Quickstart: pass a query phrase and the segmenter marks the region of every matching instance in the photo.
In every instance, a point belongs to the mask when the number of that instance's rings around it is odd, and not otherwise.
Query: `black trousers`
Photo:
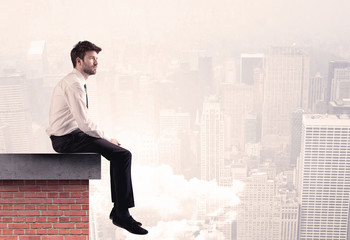
[[[129,208],[134,207],[134,200],[131,176],[131,159],[132,157],[131,152],[104,139],[100,138],[96,138],[88,135],[79,129],[77,129],[70,133],[62,136],[50,136],[54,150],[59,153],[98,153],[110,161],[110,170],[111,192],[112,201],[116,204],[117,208]]]

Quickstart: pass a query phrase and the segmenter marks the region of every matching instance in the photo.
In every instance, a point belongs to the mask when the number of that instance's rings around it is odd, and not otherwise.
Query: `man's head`
[[[94,44],[88,41],[84,41],[82,42],[78,42],[71,51],[71,58],[73,65],[73,67],[80,71],[85,75],[92,75],[96,73],[97,64],[97,55],[102,49]]]

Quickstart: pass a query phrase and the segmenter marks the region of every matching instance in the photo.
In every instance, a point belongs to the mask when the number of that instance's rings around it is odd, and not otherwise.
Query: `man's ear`
[[[76,59],[76,63],[77,65],[81,65],[82,60],[78,57]]]

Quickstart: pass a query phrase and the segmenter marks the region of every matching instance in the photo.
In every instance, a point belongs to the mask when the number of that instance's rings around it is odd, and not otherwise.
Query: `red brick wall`
[[[0,240],[89,240],[89,180],[0,180]]]

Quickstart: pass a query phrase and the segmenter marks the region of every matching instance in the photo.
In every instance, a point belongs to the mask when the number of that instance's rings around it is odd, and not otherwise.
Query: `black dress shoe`
[[[114,225],[123,228],[131,233],[140,235],[144,235],[148,233],[148,231],[137,224],[135,220],[130,216],[129,218],[125,219],[120,218],[116,215],[114,215],[112,220]]]
[[[110,213],[109,217],[112,221],[113,220],[113,216],[116,215],[115,208],[113,207]],[[131,218],[137,225],[142,226],[142,223],[137,221],[133,218],[131,217],[133,216],[130,216]]]

